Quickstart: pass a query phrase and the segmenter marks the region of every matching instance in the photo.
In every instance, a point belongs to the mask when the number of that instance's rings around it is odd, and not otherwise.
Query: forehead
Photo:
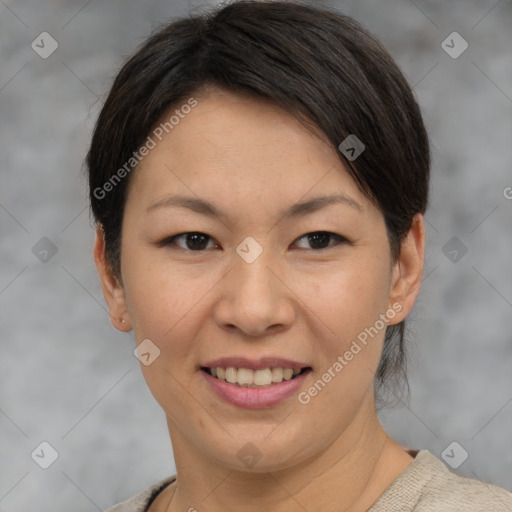
[[[210,89],[193,96],[198,104],[192,109],[183,110],[179,119],[176,115],[171,129],[169,124],[158,139],[153,135],[156,145],[142,161],[132,177],[130,189],[137,189],[136,199],[147,204],[163,198],[171,192],[184,192],[204,198],[220,197],[221,202],[241,202],[241,206],[249,200],[259,201],[263,196],[271,203],[297,201],[305,196],[339,192],[349,195],[363,204],[367,202],[341,161],[337,152],[315,128],[302,123],[290,113],[270,102],[217,89]],[[181,105],[176,105],[162,117],[162,123],[167,122]]]

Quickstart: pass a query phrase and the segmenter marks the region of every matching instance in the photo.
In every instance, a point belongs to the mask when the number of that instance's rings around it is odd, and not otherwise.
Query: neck
[[[399,474],[412,462],[413,458],[388,436],[382,427],[373,408],[373,414],[362,414],[348,428],[320,453],[293,466],[277,470],[243,471],[227,467],[197,451],[194,444],[181,433],[174,424],[168,419],[177,471],[177,481],[167,489],[166,496],[158,499],[163,508],[151,508],[156,511],[199,510],[213,512],[232,510],[243,512],[254,511],[255,501],[260,509],[268,509],[277,512],[291,512],[300,509],[327,512],[353,512],[368,509]]]

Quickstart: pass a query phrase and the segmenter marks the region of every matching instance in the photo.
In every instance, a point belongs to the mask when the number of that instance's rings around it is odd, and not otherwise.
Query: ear
[[[425,228],[423,215],[417,213],[413,219],[411,227],[406,237],[402,243],[399,257],[393,268],[390,294],[389,301],[389,307],[395,304],[396,315],[390,324],[394,324],[402,322],[412,309],[419,291],[423,276],[425,249]],[[396,303],[402,306],[399,312]]]
[[[131,330],[131,321],[127,310],[124,289],[117,277],[113,274],[107,259],[105,249],[105,240],[102,226],[98,224],[96,228],[96,236],[94,246],[94,258],[100,279],[103,292],[109,311],[110,318],[112,325],[120,331],[127,332]]]

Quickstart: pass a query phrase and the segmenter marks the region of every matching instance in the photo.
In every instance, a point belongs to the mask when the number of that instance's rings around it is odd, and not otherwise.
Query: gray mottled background
[[[175,471],[164,415],[148,391],[133,353],[134,340],[110,326],[92,259],[93,232],[87,210],[85,179],[80,172],[93,125],[111,83],[123,60],[162,22],[205,6],[208,2],[109,0],[78,0],[60,1],[0,0],[0,181],[0,512],[100,511]],[[512,489],[512,168],[512,6],[510,1],[452,1],[365,0],[326,2],[357,18],[387,46],[415,88],[432,139],[434,154],[431,208],[428,214],[428,250],[424,286],[411,318],[409,340],[411,349],[410,402],[380,412],[381,420],[395,438],[413,448],[427,448],[439,457],[450,443],[457,441],[451,460],[470,454],[456,471]],[[455,59],[443,49],[442,43],[454,30],[468,43],[468,49]],[[50,450],[43,447],[44,457],[30,456],[45,440],[59,453],[55,462],[46,470],[35,463],[50,462]],[[31,46],[32,41],[50,51],[51,41],[40,33],[47,32],[59,43],[56,51],[44,60]],[[447,39],[452,52],[461,52],[463,40]]]

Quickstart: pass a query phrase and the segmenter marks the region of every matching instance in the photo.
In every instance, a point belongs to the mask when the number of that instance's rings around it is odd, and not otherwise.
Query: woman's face
[[[413,280],[396,264],[392,263],[383,215],[360,191],[335,152],[289,114],[275,106],[215,89],[197,98],[198,103],[145,157],[131,179],[122,228],[121,268],[123,285],[111,290],[111,313],[128,319],[125,329],[133,328],[137,345],[143,342],[142,371],[152,393],[165,412],[175,450],[191,449],[199,456],[232,468],[252,467],[248,461],[258,459],[253,471],[275,470],[297,464],[326,449],[341,436],[348,442],[357,438],[360,426],[374,413],[373,384],[383,345],[385,326],[400,322],[412,307],[416,292],[407,291]],[[293,379],[261,388],[249,388],[207,375],[203,368],[222,358],[242,358],[246,361],[222,361],[212,366],[256,369],[260,372],[237,371],[237,379],[280,378],[279,367],[308,370]],[[300,204],[326,196],[339,196],[337,201],[301,208]],[[176,204],[176,196],[188,198],[192,207]],[[410,246],[422,253],[421,241]],[[227,370],[232,381],[235,372]]]

